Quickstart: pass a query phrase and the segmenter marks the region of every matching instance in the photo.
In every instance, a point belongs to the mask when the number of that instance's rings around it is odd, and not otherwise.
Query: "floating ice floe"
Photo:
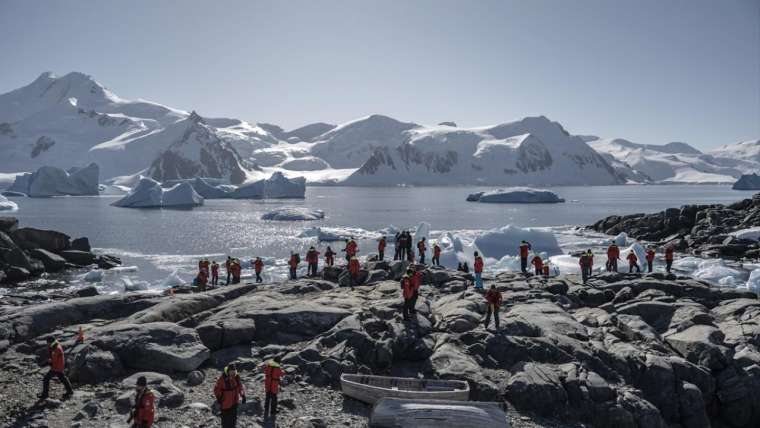
[[[16,211],[18,210],[18,206],[16,203],[9,200],[4,196],[0,195],[0,211]]]
[[[283,207],[267,212],[261,216],[261,220],[290,221],[310,221],[324,219],[325,215],[323,210],[313,209],[302,207]]]
[[[163,189],[160,184],[156,181],[146,177],[141,177],[137,185],[126,195],[112,204],[113,206],[131,208],[171,208],[192,207],[202,205],[204,200],[201,196],[197,194],[193,188],[189,183],[185,182],[177,184],[169,189]]]
[[[510,187],[512,188],[500,189],[491,191],[487,191],[471,194],[467,197],[467,201],[487,203],[561,203],[566,201],[560,197],[555,193],[544,189],[537,189],[525,187]]]
[[[303,230],[298,236],[300,238],[313,238],[315,237],[320,241],[328,242],[341,241],[352,238],[357,239],[376,239],[380,236],[377,232],[372,232],[359,228],[335,227],[312,227]]]
[[[475,239],[474,244],[485,256],[496,259],[500,259],[507,255],[519,256],[519,247],[522,240],[528,241],[531,245],[532,251],[544,252],[551,256],[562,253],[556,238],[552,232],[548,230],[533,228],[523,228],[511,225],[508,225],[503,227],[486,231]]]

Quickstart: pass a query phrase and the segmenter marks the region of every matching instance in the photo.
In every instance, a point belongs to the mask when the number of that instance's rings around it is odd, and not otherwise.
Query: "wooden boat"
[[[356,374],[342,374],[341,379],[342,394],[367,403],[372,404],[385,397],[412,399],[430,399],[464,401],[469,400],[469,386],[467,382],[454,380],[440,380],[409,378],[379,376]]]
[[[509,428],[507,417],[500,403],[492,402],[459,401],[439,400],[414,400],[390,398],[383,398],[373,407],[369,422],[369,428],[441,428],[446,427],[469,428]]]

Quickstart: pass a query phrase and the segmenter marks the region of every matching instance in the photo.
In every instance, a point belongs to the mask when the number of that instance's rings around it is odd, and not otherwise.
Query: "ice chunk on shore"
[[[467,201],[487,203],[561,203],[566,201],[561,198],[555,193],[551,191],[543,189],[537,189],[525,187],[512,187],[510,188],[480,192],[471,194],[467,197]]]
[[[749,277],[746,283],[746,288],[750,291],[760,294],[760,268],[754,270],[750,273]]]
[[[269,179],[261,180],[248,184],[243,185],[230,194],[230,197],[237,199],[266,199],[289,198],[305,198],[305,178],[299,177],[289,179],[280,172],[275,172]]]
[[[0,195],[0,211],[16,211],[18,210],[18,206],[16,203],[9,200],[4,196]]]
[[[180,183],[165,191],[158,182],[146,177],[141,177],[137,185],[127,195],[111,204],[114,206],[132,208],[159,208],[182,207],[191,207],[203,204],[203,198],[195,192],[192,186],[186,182]]]
[[[739,239],[744,239],[748,240],[757,241],[760,237],[760,227],[752,227],[754,228],[740,229],[729,234]]]
[[[723,285],[730,285],[736,283],[745,274],[741,271],[730,267],[726,265],[724,260],[720,259],[716,259],[712,260],[705,260],[700,263],[697,270],[693,274],[694,277],[698,278]],[[731,278],[730,280],[726,278]]]
[[[337,241],[343,241],[350,238],[359,239],[378,239],[380,234],[362,229],[358,228],[334,227],[312,227],[303,230],[298,236],[300,238],[311,238],[316,237],[320,241],[330,242]]]
[[[268,212],[262,215],[261,220],[292,221],[306,221],[319,220],[325,217],[324,211],[316,209],[311,209],[303,207],[283,207]]]
[[[418,242],[424,237],[428,242],[430,233],[430,223],[425,222],[421,222],[417,227],[413,239],[413,246],[415,249]]]
[[[185,284],[185,281],[179,277],[179,269],[175,269],[173,272],[162,281],[162,286],[166,288],[180,286]]]
[[[500,259],[507,255],[519,256],[519,247],[522,240],[528,241],[531,245],[533,252],[545,252],[550,256],[562,253],[556,238],[551,231],[532,228],[523,228],[511,225],[508,225],[501,228],[489,230],[476,238],[474,244],[485,256],[496,259]]]

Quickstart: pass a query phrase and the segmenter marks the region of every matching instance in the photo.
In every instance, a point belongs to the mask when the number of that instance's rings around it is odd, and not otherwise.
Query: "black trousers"
[[[415,292],[411,299],[411,305],[410,310],[412,314],[416,314],[416,305],[419,295],[417,292]]]
[[[49,395],[49,386],[51,378],[57,377],[64,386],[68,394],[73,394],[73,389],[70,382],[64,373],[60,372],[55,372],[51,370],[43,377],[43,384],[42,397],[46,399]]]
[[[487,310],[487,312],[485,322],[485,328],[487,329],[489,325],[491,316],[493,312],[493,314],[495,326],[498,331],[499,327],[499,308],[497,307],[492,307],[492,305],[488,305]]]
[[[227,274],[226,280],[226,284],[230,284],[231,274],[232,273],[228,271]]]
[[[260,272],[256,272],[256,282],[259,283],[263,282],[263,280]]]
[[[535,275],[537,276],[542,275],[542,269],[538,267],[535,267]]]
[[[379,260],[382,261],[383,261],[384,257],[384,251],[379,251]]]
[[[420,252],[419,259],[419,263],[421,264],[425,264],[425,252]]]
[[[639,268],[638,264],[629,264],[629,273],[632,273],[634,268],[636,269],[636,272],[640,272],[640,268]]]
[[[277,394],[274,394],[267,391],[265,399],[264,411],[264,415],[276,416],[277,412],[277,403],[278,399]]]
[[[221,418],[222,428],[235,428],[237,423],[237,406],[233,406],[232,408],[226,409],[221,410]]]
[[[666,260],[666,270],[669,274],[671,271],[673,261],[671,260]]]
[[[650,273],[652,273],[653,269],[653,262],[651,261],[647,261],[648,271]]]
[[[586,266],[582,266],[581,268],[582,274],[582,280],[584,284],[586,283],[591,274],[591,268],[590,268]]]
[[[414,306],[413,302],[413,298],[408,298],[410,299],[404,299],[403,308],[403,315],[404,319],[408,319],[410,318],[413,311]]]
[[[292,280],[296,280],[297,278],[297,269],[295,268],[290,268],[290,279]]]
[[[608,262],[608,271],[618,272],[616,271],[618,271],[617,260],[618,259],[609,259]]]
[[[523,273],[527,273],[528,258],[521,258],[521,270]]]
[[[311,276],[317,276],[318,267],[318,263],[309,263],[308,270],[309,271],[308,275]]]
[[[440,266],[440,256],[433,256],[431,260],[433,265],[438,266]]]

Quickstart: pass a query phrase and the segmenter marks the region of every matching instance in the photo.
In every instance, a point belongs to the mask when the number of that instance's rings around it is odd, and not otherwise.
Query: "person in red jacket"
[[[147,386],[147,380],[145,376],[141,376],[137,379],[136,388],[135,404],[129,418],[128,423],[132,423],[132,428],[151,428],[153,424],[155,416],[155,397],[152,391]]]
[[[401,282],[402,296],[404,301],[402,311],[404,320],[409,320],[413,309],[412,304],[413,299],[415,291],[414,290],[414,285],[412,277],[407,273],[402,277]]]
[[[427,248],[426,243],[426,238],[422,237],[420,241],[417,243],[417,247],[419,255],[419,263],[421,264],[425,264],[425,256]]]
[[[646,259],[647,263],[648,273],[652,273],[653,269],[653,261],[655,257],[655,251],[653,247],[649,247],[646,251]]]
[[[205,291],[207,287],[208,281],[207,274],[205,270],[200,270],[194,281],[194,285],[201,291]]]
[[[300,258],[297,253],[292,252],[288,263],[289,267],[290,277],[291,280],[296,280],[297,278],[297,271],[298,265],[300,262]]]
[[[330,248],[332,247],[328,246],[325,253],[325,265],[328,266],[332,267],[334,264],[335,252]]]
[[[65,358],[63,349],[59,342],[53,336],[47,339],[50,369],[47,374],[43,377],[43,387],[42,392],[39,396],[40,400],[44,400],[48,398],[49,394],[49,386],[50,380],[54,377],[58,378],[60,382],[64,385],[66,392],[63,398],[69,398],[73,393],[73,389],[69,380],[64,373],[65,365]]]
[[[441,249],[437,242],[435,243],[433,247],[433,251],[432,264],[435,266],[440,266],[440,261]]]
[[[668,245],[665,250],[665,254],[666,268],[667,273],[671,273],[672,264],[674,259],[674,248],[672,245]]]
[[[318,272],[318,260],[320,253],[314,247],[310,247],[308,251],[306,256],[308,265],[308,276],[313,276],[311,277],[317,276]]]
[[[608,271],[618,272],[618,267],[617,263],[620,257],[620,251],[618,247],[613,240],[607,250],[607,262],[606,266]]]
[[[360,265],[359,261],[356,257],[352,257],[348,264],[349,278],[350,282],[350,286],[352,290],[355,285],[359,285],[359,281]]]
[[[482,258],[476,250],[474,253],[474,265],[475,285],[475,289],[483,290],[482,274],[484,266],[484,263]]]
[[[352,237],[351,239],[346,241],[346,246],[344,250],[346,254],[346,258],[347,262],[350,262],[351,258],[355,256],[359,250],[358,251],[358,246],[357,244]]]
[[[497,290],[495,285],[493,283],[490,288],[486,293],[485,297],[487,304],[487,312],[485,322],[485,329],[489,329],[488,328],[490,321],[491,315],[493,314],[496,330],[500,329],[499,328],[499,309],[502,302],[502,294]]]
[[[218,378],[213,391],[216,399],[219,404],[221,412],[221,416],[222,428],[235,428],[237,421],[237,409],[239,402],[246,403],[245,389],[243,384],[234,364],[231,364],[224,368],[222,375]]]
[[[260,257],[257,257],[253,263],[254,269],[256,276],[256,283],[262,283],[263,281],[261,274],[262,273],[264,264]]]
[[[526,241],[522,240],[519,247],[519,251],[521,262],[521,273],[527,273],[527,269],[529,253],[531,249],[531,245]]]
[[[264,367],[265,399],[264,414],[264,418],[267,419],[268,415],[274,418],[277,413],[277,404],[279,389],[282,387],[281,380],[284,374],[280,364],[279,358],[275,356],[275,358],[267,362]]]
[[[241,267],[240,262],[238,259],[234,259],[232,262],[230,267],[232,276],[232,283],[235,284],[239,284],[241,280]]]
[[[531,263],[534,267],[535,275],[538,276],[543,274],[543,261],[539,255],[535,254],[531,261]]]
[[[629,263],[629,273],[632,273],[635,266],[637,273],[641,271],[637,262],[638,259],[636,255],[632,250],[626,257]]]
[[[228,256],[226,262],[225,260],[226,280],[226,285],[230,285],[231,275],[231,268],[233,260],[232,260],[231,256]]]
[[[382,237],[381,237],[378,243],[378,260],[383,261],[384,259],[384,253],[386,246],[386,237],[384,236]]]
[[[410,310],[411,314],[416,314],[416,303],[419,296],[419,292],[422,282],[422,276],[423,276],[421,271],[415,271],[414,269],[410,268],[407,273],[412,279],[413,293],[411,305]]]
[[[213,261],[211,265],[211,284],[214,285],[218,285],[219,275],[219,264],[215,261]]]

